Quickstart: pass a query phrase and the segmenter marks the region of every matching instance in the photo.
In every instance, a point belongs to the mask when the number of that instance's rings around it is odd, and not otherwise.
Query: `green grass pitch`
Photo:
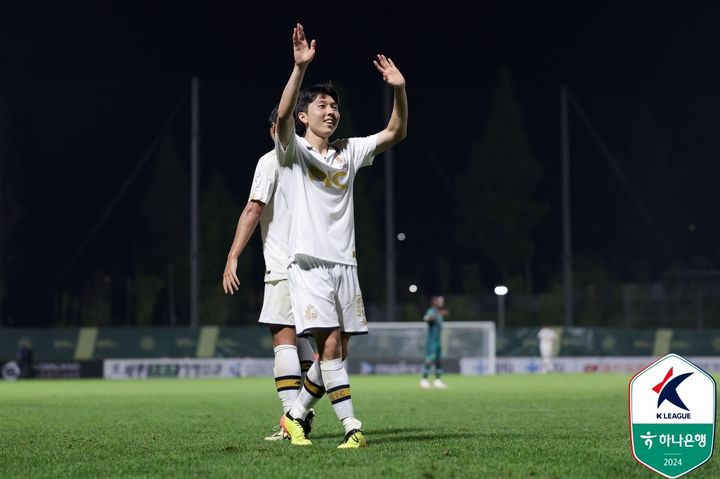
[[[167,379],[126,381],[76,380],[0,382],[0,478],[107,478],[111,477],[222,478],[360,478],[367,477],[452,478],[642,478],[662,477],[636,463],[630,452],[627,413],[627,375],[537,375],[502,375],[487,377],[446,376],[448,390],[421,390],[415,376],[351,376],[351,389],[357,417],[362,420],[370,448],[362,450],[336,450],[343,431],[325,397],[318,405],[311,447],[292,447],[287,441],[267,442],[263,440],[282,413],[271,378],[179,380]],[[688,475],[692,478],[720,478],[720,466],[716,457]]]

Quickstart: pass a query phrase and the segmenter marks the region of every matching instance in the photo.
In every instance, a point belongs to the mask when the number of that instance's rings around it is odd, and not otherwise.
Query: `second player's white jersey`
[[[287,205],[282,194],[278,194],[278,185],[279,169],[276,154],[274,150],[262,156],[258,161],[248,201],[254,200],[262,202],[266,205],[260,220],[260,224],[263,247],[263,254],[265,262],[265,272],[264,281],[269,282],[287,278],[288,255],[288,235],[289,221]]]
[[[558,341],[559,337],[556,331],[548,327],[544,327],[539,330],[537,336],[541,345],[552,346]]]
[[[290,230],[288,250],[291,259],[298,255],[305,255],[335,263],[357,265],[355,250],[353,187],[356,172],[362,167],[371,165],[377,142],[377,136],[339,140],[332,143],[326,156],[322,156],[303,138],[293,134],[285,150],[276,140],[276,149],[280,171],[280,184],[290,212]]]

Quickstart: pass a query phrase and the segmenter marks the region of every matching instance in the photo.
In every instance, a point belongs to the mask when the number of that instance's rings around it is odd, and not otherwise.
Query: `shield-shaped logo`
[[[676,478],[700,466],[709,460],[713,451],[716,415],[716,384],[713,378],[701,368],[684,358],[675,354],[669,354],[637,373],[629,382],[629,418],[632,453],[637,461],[652,470],[668,478]]]

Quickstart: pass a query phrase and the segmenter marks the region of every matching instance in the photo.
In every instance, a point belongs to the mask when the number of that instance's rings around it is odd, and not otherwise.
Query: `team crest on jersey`
[[[313,305],[307,305],[305,312],[305,316],[308,321],[311,321],[317,318],[317,311]]]
[[[346,161],[343,156],[339,155],[334,159],[335,164],[336,163],[340,166],[344,166],[346,163]]]
[[[254,178],[253,183],[251,190],[251,200],[257,200],[260,196],[261,174],[257,173]]]

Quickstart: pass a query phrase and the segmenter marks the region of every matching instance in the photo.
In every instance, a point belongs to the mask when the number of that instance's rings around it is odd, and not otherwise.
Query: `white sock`
[[[297,399],[290,410],[291,417],[297,419],[305,419],[310,408],[312,408],[325,393],[325,389],[319,363],[315,361],[307,372],[306,376],[303,382],[303,386],[299,392]]]
[[[329,398],[338,419],[342,421],[346,433],[353,429],[354,421],[345,419],[354,419],[354,413],[352,401],[350,393],[349,378],[347,373],[343,365],[342,359],[338,358],[333,360],[320,361],[320,367],[322,376],[327,392]]]
[[[284,412],[289,410],[297,399],[301,383],[301,373],[297,350],[296,346],[290,345],[280,345],[274,348],[275,360],[274,372],[276,387]]]
[[[362,422],[353,417],[349,417],[344,419],[343,418],[342,423],[346,434],[351,431],[356,429],[358,430],[362,429]]]

